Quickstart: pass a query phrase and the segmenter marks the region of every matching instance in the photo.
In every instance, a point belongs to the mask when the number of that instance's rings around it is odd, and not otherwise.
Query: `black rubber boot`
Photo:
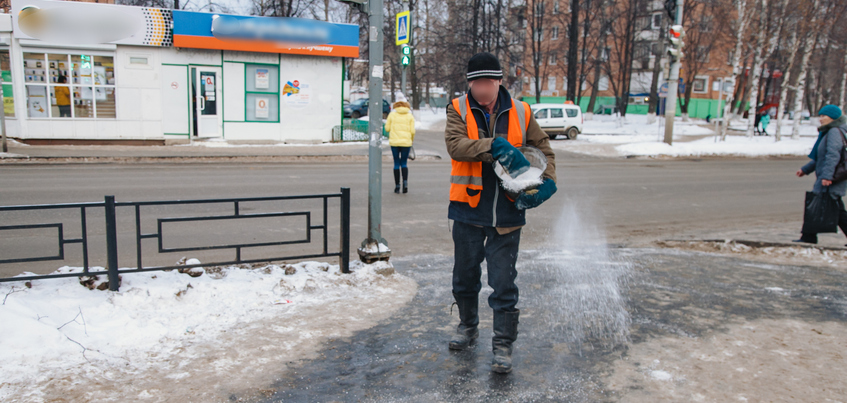
[[[394,193],[400,193],[400,170],[398,169],[394,169],[393,172],[394,173],[395,185]]]
[[[401,168],[402,172],[403,182],[403,188],[402,192],[404,193],[408,193],[408,169],[407,167],[405,168]]]
[[[461,298],[453,294],[459,311],[460,319],[460,323],[455,334],[449,343],[450,350],[465,350],[479,337],[478,325],[479,321],[478,312],[478,297],[474,298]]]
[[[491,368],[494,373],[507,374],[512,371],[512,360],[513,344],[516,340],[518,332],[518,327],[520,311],[510,312],[495,310],[493,317],[493,326],[494,336],[492,340],[493,352],[494,355]]]

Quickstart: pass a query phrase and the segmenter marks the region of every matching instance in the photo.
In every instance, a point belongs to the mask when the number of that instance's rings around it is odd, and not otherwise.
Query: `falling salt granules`
[[[543,172],[541,169],[535,167],[531,167],[526,171],[515,178],[503,179],[502,183],[505,190],[515,193],[518,193],[534,186],[540,185],[543,181],[541,176]]]

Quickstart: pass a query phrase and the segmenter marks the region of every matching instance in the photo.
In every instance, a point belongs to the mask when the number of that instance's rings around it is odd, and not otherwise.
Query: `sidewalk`
[[[103,163],[118,162],[149,163],[166,162],[170,163],[235,161],[244,162],[276,162],[309,160],[320,161],[366,161],[368,156],[368,142],[308,144],[233,144],[222,141],[203,141],[188,145],[148,146],[97,145],[87,146],[65,145],[32,146],[10,141],[8,153],[0,153],[0,164],[15,163]],[[425,160],[440,160],[438,153],[416,150],[418,159]],[[391,159],[391,153],[385,140],[382,145],[383,158]]]

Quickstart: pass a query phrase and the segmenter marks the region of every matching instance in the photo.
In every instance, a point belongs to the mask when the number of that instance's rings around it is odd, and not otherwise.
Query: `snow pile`
[[[364,253],[380,253],[391,252],[390,248],[386,245],[380,242],[378,245],[373,243],[369,243],[364,247],[359,249]]]
[[[282,142],[274,143],[250,144],[246,143],[231,143],[224,139],[208,139],[210,140],[195,141],[185,144],[177,144],[173,147],[195,147],[218,148],[254,148],[258,147],[262,148],[273,147],[316,147],[320,146],[327,147],[334,147],[354,145],[359,143],[335,142],[316,143],[311,142],[295,143],[286,143]],[[359,132],[345,130],[345,136]]]
[[[29,158],[28,156],[23,154],[9,153],[0,152],[0,159],[13,158]]]
[[[0,401],[51,400],[58,396],[72,400],[106,398],[91,391],[92,385],[104,388],[99,392],[132,396],[169,396],[180,391],[195,399],[205,393],[209,399],[218,400],[237,389],[272,381],[269,377],[289,363],[316,351],[322,338],[345,336],[367,327],[397,309],[414,295],[415,286],[412,280],[397,274],[388,262],[367,265],[356,261],[351,264],[351,274],[341,274],[339,266],[316,262],[294,264],[206,268],[198,278],[177,271],[122,274],[121,292],[91,290],[81,285],[78,277],[27,282],[0,284],[0,321],[4,328],[0,335]],[[58,273],[81,273],[81,268],[62,267]],[[113,385],[133,385],[117,387],[101,384],[104,377]],[[137,379],[116,381],[121,377]]]

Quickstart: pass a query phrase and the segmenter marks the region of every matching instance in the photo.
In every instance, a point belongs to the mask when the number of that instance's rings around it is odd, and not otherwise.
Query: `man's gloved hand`
[[[523,210],[537,207],[550,198],[557,190],[555,182],[549,178],[545,178],[540,186],[534,189],[520,193],[515,202],[515,206],[519,209]]]
[[[530,168],[530,164],[523,154],[518,149],[508,142],[505,138],[498,137],[493,140],[491,148],[492,155],[500,163],[503,168],[507,170],[510,176],[514,178],[525,172]]]

